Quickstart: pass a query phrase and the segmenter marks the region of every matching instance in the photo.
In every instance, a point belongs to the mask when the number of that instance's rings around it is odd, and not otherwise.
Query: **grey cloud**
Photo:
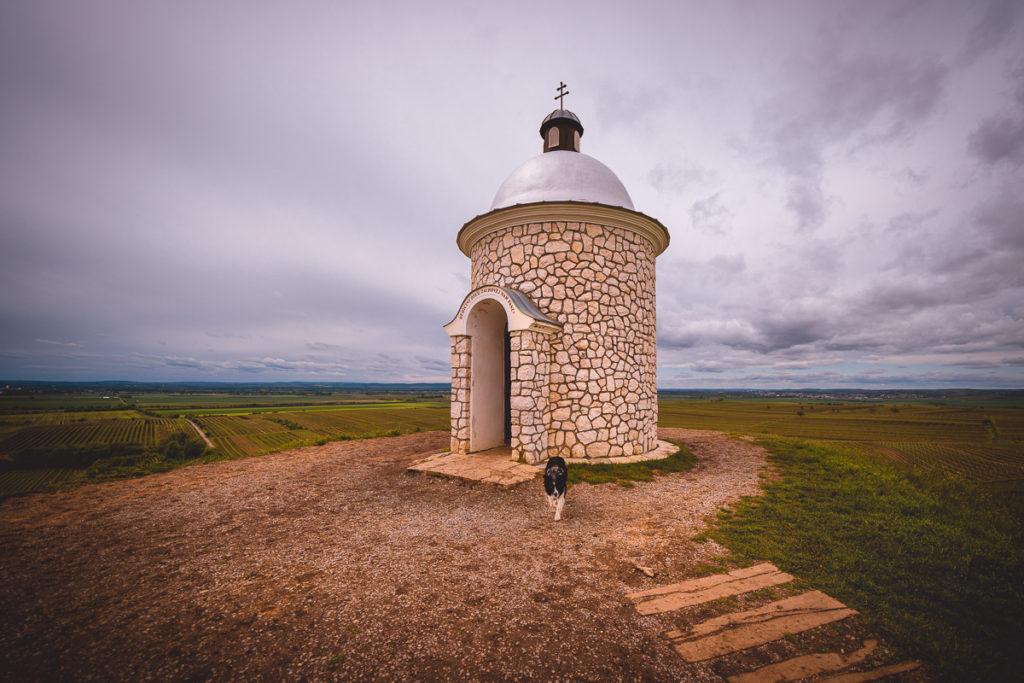
[[[311,351],[331,351],[331,352],[344,350],[345,346],[323,342],[306,342],[306,348]]]
[[[942,364],[945,366],[967,368],[974,369],[1000,369],[1009,366],[1024,366],[1024,356],[1018,356],[1016,357],[1005,357],[996,359],[962,360],[950,361]]]
[[[600,112],[601,122],[608,127],[624,126],[636,131],[649,128],[659,112],[665,110],[672,100],[671,95],[663,88],[635,82],[626,90],[619,83],[608,81],[603,83],[598,92],[596,109]]]
[[[994,117],[984,121],[968,138],[968,150],[986,164],[995,164],[1003,162],[1018,165],[1024,163],[1024,115]]]
[[[43,344],[61,346],[61,347],[78,348],[82,347],[82,344],[75,342],[66,342],[44,339],[40,338],[36,338],[35,342]]]
[[[919,230],[928,221],[938,216],[939,210],[930,210],[932,211],[914,212],[905,212],[892,217],[889,220],[888,229],[898,233],[913,233]]]
[[[732,364],[720,361],[707,360],[694,362],[688,367],[695,372],[718,374],[736,369]]]
[[[710,171],[693,164],[683,164],[675,162],[661,162],[652,169],[647,176],[647,181],[656,191],[675,194],[690,188],[693,185],[707,180],[711,175]]]
[[[731,348],[766,354],[782,351],[832,338],[834,332],[826,318],[810,315],[805,311],[795,311],[791,313],[781,313],[756,309],[733,312],[733,318],[722,320],[692,319],[665,330],[659,337],[659,342],[667,348],[689,348],[705,345],[719,345]]]
[[[825,219],[825,203],[824,194],[820,185],[821,180],[820,175],[810,178],[791,178],[789,182],[789,189],[787,201],[787,206],[798,219],[798,226],[803,230],[811,230],[821,227]]]
[[[969,65],[973,63],[982,55],[998,47],[1009,36],[1020,9],[1019,3],[1014,0],[991,0],[987,5],[986,10],[969,33],[962,48],[957,61],[962,65]]]
[[[693,202],[690,209],[691,223],[696,230],[713,234],[722,235],[729,231],[727,223],[732,213],[720,200],[720,193],[716,193],[703,199]]]
[[[765,103],[758,115],[753,138],[770,162],[779,166],[787,173],[788,195],[787,206],[796,215],[800,229],[813,231],[825,221],[826,200],[821,186],[825,151],[835,148],[847,152],[892,141],[911,134],[916,126],[932,115],[943,93],[947,79],[947,69],[939,63],[862,53],[839,36],[827,35],[817,45],[812,55],[795,62],[790,86]]]
[[[1006,110],[1002,113],[983,120],[967,139],[967,148],[973,155],[986,164],[993,165],[1005,163],[1011,166],[1020,166],[1024,161],[1024,65],[1019,64],[1010,76],[1010,82],[1014,84],[1014,95]]]
[[[422,356],[415,356],[414,359],[422,368],[431,370],[443,374],[450,372],[450,364],[448,359],[441,359]]]
[[[921,187],[928,181],[929,177],[928,173],[914,169],[909,167],[905,167],[895,175],[896,177],[907,182],[913,186],[917,187]]]
[[[992,247],[998,250],[1011,250],[1020,253],[1024,258],[1024,201],[1019,193],[1007,188],[1005,191],[978,207],[974,215],[976,222],[990,238]]]

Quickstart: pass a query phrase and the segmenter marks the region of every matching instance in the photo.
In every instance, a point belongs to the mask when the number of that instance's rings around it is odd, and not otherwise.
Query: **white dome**
[[[503,182],[496,194],[491,206],[491,210],[509,207],[514,205],[541,202],[572,201],[588,202],[633,209],[632,201],[623,184],[609,168],[595,158],[573,151],[549,151],[526,161]]]

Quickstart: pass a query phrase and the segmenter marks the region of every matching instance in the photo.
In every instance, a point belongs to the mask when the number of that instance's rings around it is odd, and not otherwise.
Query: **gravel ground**
[[[722,550],[713,543],[696,544],[689,540],[720,505],[756,492],[765,454],[757,446],[712,432],[666,428],[659,437],[684,443],[700,458],[692,472],[663,476],[635,487],[576,485],[569,493],[563,521],[553,523],[539,479],[509,490],[406,473],[410,461],[448,446],[446,431],[331,444],[253,458],[185,468],[144,478],[4,501],[0,506],[0,676],[7,680],[235,679],[524,680],[720,680],[709,667],[687,665],[659,639],[667,620],[637,615],[624,594],[689,577],[693,566]],[[659,574],[652,581],[633,565],[653,567]]]

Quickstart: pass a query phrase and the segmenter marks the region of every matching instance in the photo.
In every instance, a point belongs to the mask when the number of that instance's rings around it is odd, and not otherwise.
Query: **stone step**
[[[782,572],[773,565],[766,563],[751,567],[735,570],[726,574],[709,576],[629,594],[626,597],[634,602],[638,612],[645,615],[667,612],[725,597],[737,595],[793,581],[792,576]]]
[[[493,484],[506,488],[534,479],[540,470],[534,466],[519,463],[508,458],[509,449],[495,449],[485,453],[461,454],[441,453],[416,461],[408,467],[408,471],[442,477]]]
[[[728,677],[728,683],[782,683],[796,681],[819,674],[841,671],[866,659],[877,647],[877,640],[867,640],[861,649],[846,655],[838,653],[826,653],[805,655],[762,667],[750,672]]]
[[[676,630],[667,631],[663,635],[676,652],[688,662],[696,662],[774,641],[788,634],[799,633],[829,623],[844,619],[858,613],[820,591],[812,591],[774,602],[756,609],[719,616],[696,625],[687,633]]]
[[[866,671],[845,673],[821,679],[815,683],[860,683],[879,680],[895,675],[912,671],[920,667],[922,662],[914,660],[910,660],[901,663],[885,666]]]

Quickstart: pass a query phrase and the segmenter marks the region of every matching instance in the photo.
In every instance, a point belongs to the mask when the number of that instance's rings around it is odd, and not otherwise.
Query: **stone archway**
[[[452,431],[451,452],[463,454],[509,445],[514,458],[521,457],[531,463],[543,460],[546,446],[548,358],[547,337],[560,329],[562,325],[543,314],[524,293],[516,290],[495,286],[483,286],[472,291],[465,298],[456,317],[444,327],[451,338],[452,379],[451,408]]]
[[[510,389],[507,368],[509,364],[509,351],[507,337],[508,317],[500,303],[492,299],[483,299],[472,307],[466,318],[466,331],[471,340],[470,345],[471,363],[469,388],[470,440],[470,452],[476,452],[509,444],[506,425],[510,420],[509,393]]]

